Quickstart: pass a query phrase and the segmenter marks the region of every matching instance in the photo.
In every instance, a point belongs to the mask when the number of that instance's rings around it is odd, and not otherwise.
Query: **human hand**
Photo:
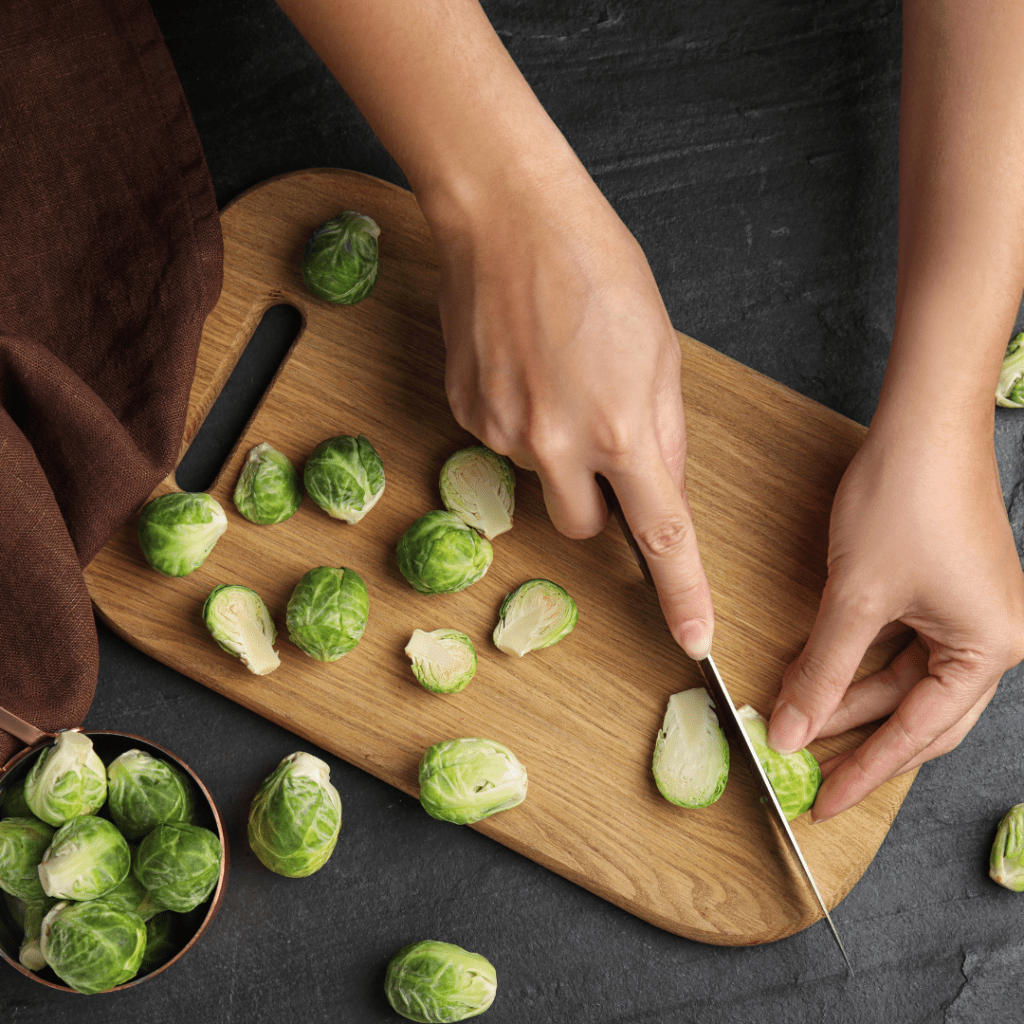
[[[769,728],[769,740],[778,750],[791,751],[823,737],[884,718],[884,722],[861,746],[822,765],[825,778],[812,812],[816,822],[831,817],[860,801],[882,783],[954,748],[973,726],[994,693],[1002,673],[1024,658],[1024,578],[1003,502],[990,431],[893,426],[891,420],[873,427],[846,472],[835,497],[831,521],[828,578],[811,635],[799,657],[787,668]],[[896,622],[912,628],[917,635],[886,669],[849,685],[867,648]]]

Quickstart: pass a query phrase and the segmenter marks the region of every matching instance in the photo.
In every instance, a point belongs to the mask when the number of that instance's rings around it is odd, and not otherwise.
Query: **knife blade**
[[[765,808],[770,821],[799,865],[800,873],[812,892],[845,961],[850,974],[854,973],[852,965],[805,858],[751,742],[739,718],[733,701],[710,654],[705,658],[697,662],[718,714],[720,723],[732,747],[739,750],[752,775],[762,804]],[[614,516],[646,581],[654,587],[654,580],[643,552],[636,540],[610,483],[602,476],[598,475],[597,480],[610,513]]]

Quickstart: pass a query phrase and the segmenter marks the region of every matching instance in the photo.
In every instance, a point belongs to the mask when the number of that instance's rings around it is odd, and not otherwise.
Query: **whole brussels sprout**
[[[24,903],[24,913],[22,921],[23,935],[19,950],[19,962],[29,970],[38,971],[46,968],[46,962],[43,956],[40,943],[42,922],[48,912],[57,903],[54,899],[45,898],[41,900]]]
[[[471,638],[466,634],[456,630],[443,628],[431,631],[415,630],[404,652],[410,659],[413,674],[426,690],[439,694],[454,694],[464,689],[475,675],[477,667],[477,656]]]
[[[706,807],[718,800],[724,792],[728,778],[730,759],[728,742],[715,714],[710,696],[703,688],[699,687],[671,695],[662,725],[657,738],[652,767],[655,782],[662,795],[673,804],[688,808]]]
[[[107,797],[107,782],[105,766],[95,751],[90,737],[76,731],[59,732],[54,744],[41,751],[26,776],[24,796],[35,816],[52,825],[59,826],[80,815],[92,815],[101,808]]]
[[[151,973],[170,959],[177,952],[178,944],[175,938],[175,917],[171,911],[162,911],[146,920],[146,942],[143,956],[138,972],[139,976]]]
[[[109,990],[131,979],[138,971],[144,952],[146,940],[146,926],[138,915],[98,899],[79,903],[58,902],[43,919],[40,943],[44,960],[67,985],[83,994],[94,994]]]
[[[379,227],[370,217],[353,211],[345,211],[318,227],[307,242],[302,259],[302,276],[311,293],[324,300],[337,304],[352,305],[364,299],[372,290],[377,280],[379,268],[378,245]]]
[[[517,805],[525,799],[528,781],[526,770],[511,751],[502,744],[484,738],[458,738],[433,745],[426,750],[419,764],[420,802],[429,815],[438,819],[458,824],[474,823],[490,815]]]
[[[385,991],[392,1008],[403,1017],[424,1024],[452,1024],[481,1014],[491,1006],[496,994],[496,973],[492,964],[484,957],[453,944],[434,940],[426,940],[403,947],[389,962],[385,979]]]
[[[479,445],[467,448],[453,454],[445,463],[441,470],[439,484],[442,500],[446,508],[460,516],[466,524],[480,532],[488,541],[511,529],[514,510],[515,475],[510,460],[485,446]]]
[[[296,586],[287,605],[286,622],[290,640],[308,655],[322,662],[333,662],[355,648],[365,629],[368,620],[369,602],[367,588],[362,578],[353,569],[322,566],[307,571]]]
[[[503,652],[521,657],[531,651],[550,646],[562,639],[575,627],[578,617],[577,604],[564,588],[546,579],[533,579],[527,581],[506,596],[499,610],[499,621],[493,633],[493,642]]]
[[[129,871],[122,882],[105,892],[101,898],[106,902],[122,909],[129,910],[137,914],[145,921],[164,910],[152,898],[133,871]]]
[[[19,779],[8,787],[0,796],[0,818],[15,817],[36,817],[29,806],[24,794],[25,786],[25,779]]]
[[[180,577],[187,575],[202,565],[227,527],[227,519],[223,509],[217,501],[205,493],[176,492],[155,498],[143,508],[138,521],[138,538],[143,555],[150,566],[167,576]]]
[[[822,782],[822,775],[817,761],[807,747],[789,754],[780,754],[769,745],[767,737],[767,721],[751,705],[744,705],[737,710],[737,714],[774,791],[784,814],[788,820],[792,820],[812,807],[818,790]]]
[[[202,608],[203,620],[212,637],[222,649],[238,659],[254,674],[265,676],[280,666],[280,659],[273,647],[277,631],[266,605],[256,592],[244,586],[232,584],[220,584],[210,592]]]
[[[64,824],[54,835],[50,845],[38,867],[39,879],[46,894],[60,899],[83,901],[96,899],[123,882],[131,867],[131,854],[127,842],[110,821],[91,815],[83,815]]]
[[[139,749],[130,749],[114,759],[107,768],[108,788],[108,809],[112,819],[125,838],[131,841],[137,841],[144,837],[155,825],[165,821],[195,822],[195,797],[192,784],[184,772],[174,766]]]
[[[351,524],[358,523],[376,504],[384,492],[385,480],[383,464],[375,448],[365,436],[340,435],[328,439],[317,445],[304,465],[303,480],[306,490],[316,503],[331,516]]]
[[[1024,408],[1024,331],[1015,335],[1006,348],[995,393],[997,406],[1016,408]]]
[[[417,519],[404,533],[397,545],[398,567],[410,584],[420,593],[433,594],[458,592],[481,579],[487,571],[493,558],[493,550],[490,542],[466,525],[457,514],[447,511],[432,511]]]
[[[46,895],[39,878],[38,867],[51,843],[55,830],[48,824],[35,817],[13,817],[0,820],[0,889],[21,900],[31,902],[45,899]]]
[[[1019,803],[1010,808],[999,823],[990,854],[990,877],[997,883],[1014,892],[1024,892],[1024,803]]]
[[[207,899],[217,884],[221,868],[222,848],[218,836],[206,828],[182,822],[167,822],[156,826],[140,843],[135,853],[133,866],[136,876],[158,905],[166,909],[183,913],[193,910]]]
[[[305,877],[320,869],[326,862],[336,846],[342,822],[342,806],[339,794],[329,780],[329,766],[322,760],[304,752],[295,752],[282,760],[275,770],[263,781],[251,804],[248,822],[248,839],[251,849],[263,865],[275,872],[289,878]]]
[[[294,514],[301,504],[302,490],[297,471],[287,457],[267,443],[261,443],[250,450],[244,463],[233,494],[233,501],[239,513],[248,520],[259,525],[272,525],[286,520]]]

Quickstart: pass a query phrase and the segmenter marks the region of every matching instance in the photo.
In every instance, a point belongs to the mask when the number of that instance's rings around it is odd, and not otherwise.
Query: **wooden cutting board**
[[[563,538],[548,522],[537,478],[519,471],[514,529],[494,541],[494,561],[486,577],[460,594],[427,596],[414,592],[397,570],[395,544],[414,518],[441,506],[436,479],[446,456],[475,440],[455,423],[445,399],[443,343],[437,313],[438,267],[428,231],[412,194],[377,179],[342,170],[314,169],[273,178],[242,195],[222,212],[226,266],[222,297],[205,324],[182,450],[186,451],[266,309],[291,302],[303,315],[302,330],[210,492],[226,509],[230,525],[203,567],[184,579],[166,579],[144,564],[132,521],[87,568],[87,580],[97,612],[119,635],[155,658],[410,794],[417,794],[417,763],[427,745],[458,736],[483,736],[506,743],[527,766],[530,791],[524,804],[471,826],[661,928],[708,943],[739,945],[776,940],[815,923],[821,915],[775,838],[738,756],[722,800],[700,812],[678,808],[661,799],[650,774],[652,750],[670,694],[702,684],[698,670],[674,644],[617,526],[584,543]],[[681,334],[689,438],[688,489],[717,611],[715,658],[736,701],[770,712],[782,672],[808,635],[824,580],[829,509],[835,489],[864,429]],[[316,565],[351,566],[367,581],[370,621],[358,648],[332,665],[314,661],[279,635],[280,669],[258,678],[214,645],[199,617],[204,598],[217,583],[243,583],[259,592],[282,631],[288,597],[303,572]],[[387,491],[368,517],[353,527],[330,518],[307,497],[293,519],[267,528],[250,524],[235,511],[231,496],[245,453],[268,441],[300,467],[316,443],[331,435],[365,433],[384,459]],[[845,896],[871,862],[913,778],[908,775],[885,785],[859,806],[820,826],[799,818],[793,827],[830,908]],[[353,307],[332,307],[307,293],[299,272],[301,249],[316,226],[347,208],[368,214],[380,225],[380,278],[371,296]],[[579,625],[562,643],[519,659],[500,653],[489,640],[505,593],[537,575],[562,583],[579,603]],[[456,627],[470,634],[479,652],[479,674],[464,692],[443,698],[418,686],[402,651],[414,628]],[[864,729],[813,745],[819,759],[849,748],[868,735]],[[172,475],[154,493],[176,489]]]

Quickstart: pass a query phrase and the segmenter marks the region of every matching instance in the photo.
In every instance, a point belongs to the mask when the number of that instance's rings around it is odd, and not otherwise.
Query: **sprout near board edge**
[[[658,734],[652,764],[653,775],[658,789],[667,800],[681,807],[698,808],[709,806],[721,797],[728,779],[730,759],[728,742],[716,716],[710,696],[701,686],[672,695],[669,699],[662,728]]]
[[[227,519],[223,509],[217,501],[205,493],[176,492],[157,497],[144,506],[138,519],[137,530],[140,547],[148,565],[165,575],[175,577],[187,576],[202,565],[227,527]]]
[[[785,816],[790,821],[811,808],[822,781],[821,771],[817,761],[807,748],[788,754],[780,754],[769,745],[767,737],[767,721],[751,705],[745,705],[737,709],[737,714],[749,738],[761,765],[770,782]]]
[[[531,651],[550,646],[562,639],[575,627],[578,617],[577,604],[564,588],[547,579],[531,579],[522,584],[506,596],[499,611],[499,621],[493,633],[493,640],[496,646],[505,653],[522,657]]]
[[[419,764],[420,802],[429,815],[438,819],[458,824],[471,824],[497,812],[516,806],[525,799],[528,783],[526,770],[511,751],[500,743],[485,738],[458,738],[433,745],[426,750]]]
[[[439,486],[442,500],[447,509],[454,512],[468,525],[490,540],[511,529],[514,504],[515,475],[510,460],[479,444],[454,453],[445,463],[440,473]]]
[[[212,637],[223,650],[237,658],[254,674],[265,675],[279,667],[280,659],[272,645],[278,633],[266,605],[256,592],[244,586],[231,584],[220,584],[209,593],[202,610],[203,620]]]
[[[430,631],[415,629],[404,652],[410,658],[412,673],[424,688],[436,694],[454,694],[464,689],[473,678],[477,669],[477,655],[471,639],[468,635],[457,630],[441,628]]]
[[[302,276],[309,290],[320,299],[337,304],[351,305],[360,301],[370,294],[377,280],[379,269],[378,245],[379,227],[370,217],[353,211],[345,211],[315,229],[308,241],[302,256]]]
[[[434,940],[425,940],[407,946],[398,951],[389,963],[385,980],[385,993],[393,1009],[403,1017],[424,1024],[452,1024],[481,1014],[491,1006],[496,994],[497,982],[495,968],[486,958],[453,944]]]

